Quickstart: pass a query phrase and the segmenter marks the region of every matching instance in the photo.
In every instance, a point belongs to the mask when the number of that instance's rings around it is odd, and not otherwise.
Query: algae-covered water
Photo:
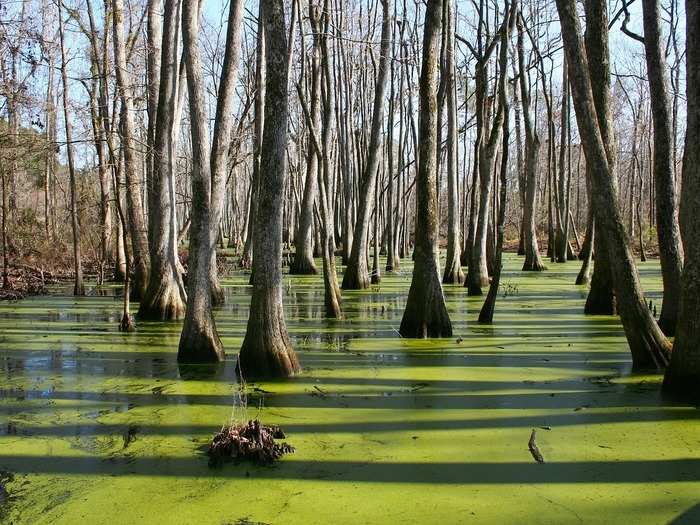
[[[229,356],[224,366],[214,370],[198,367],[179,368],[175,360],[180,323],[139,323],[136,334],[118,333],[119,288],[103,289],[86,298],[56,295],[0,304],[0,522],[17,524],[136,523],[190,524],[501,523],[700,523],[700,412],[696,406],[675,403],[659,395],[659,375],[634,375],[618,318],[582,316],[585,289],[572,285],[580,263],[552,264],[544,274],[521,274],[519,257],[508,256],[493,327],[475,323],[483,298],[468,298],[460,286],[445,287],[455,334],[450,340],[401,340],[397,334],[410,281],[409,263],[368,292],[343,292],[346,321],[323,320],[322,277],[285,277],[285,303],[288,326],[305,371],[293,380],[249,385],[248,416],[283,426],[296,452],[272,467],[230,464],[211,470],[202,449],[214,432],[231,418],[235,387],[234,360],[244,335],[249,299],[248,275],[240,273],[225,281],[227,304],[217,312],[217,324]],[[640,265],[644,288],[660,308],[661,283],[657,261]],[[546,463],[536,464],[527,447],[532,428]]]

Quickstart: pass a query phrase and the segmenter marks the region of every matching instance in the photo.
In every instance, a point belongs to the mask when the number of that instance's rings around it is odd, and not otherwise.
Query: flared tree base
[[[531,258],[526,258],[521,271],[532,271],[539,272],[547,270],[546,266],[539,257],[535,257]]]
[[[389,256],[387,259],[387,263],[385,267],[385,272],[390,273],[398,271],[400,267],[400,264],[399,259],[397,255],[392,256],[394,257]]]
[[[575,281],[575,285],[586,285],[590,284],[590,273],[582,269],[577,276],[576,280]]]
[[[369,273],[365,270],[361,270],[358,264],[353,264],[351,261],[346,268],[342,283],[342,289],[347,290],[361,290],[369,288],[371,283]]]
[[[598,292],[592,287],[588,294],[584,309],[584,313],[587,315],[616,315],[617,311],[615,298],[612,290]]]
[[[452,325],[446,307],[441,285],[436,270],[416,273],[415,269],[399,332],[403,338],[439,338],[452,336]],[[434,272],[436,275],[428,275]]]
[[[158,321],[165,321],[180,320],[184,318],[185,312],[185,303],[181,293],[180,288],[176,282],[169,281],[159,283],[158,289],[153,292],[148,291],[145,298],[140,303],[138,314],[139,319]]]
[[[290,265],[289,273],[292,275],[315,275],[319,273],[317,268],[312,258],[301,256],[295,256],[293,261]]]
[[[301,371],[301,367],[297,355],[292,346],[287,334],[270,333],[263,329],[253,330],[249,327],[238,357],[238,363],[239,371],[245,380],[267,378],[281,378],[290,377]]]
[[[465,277],[464,273],[459,265],[455,264],[450,267],[446,267],[444,275],[442,280],[443,284],[458,284],[460,285],[464,283]]]
[[[210,320],[201,320],[186,322],[182,331],[178,349],[177,361],[180,363],[209,363],[220,362],[225,359],[224,349],[212,319]]]
[[[635,372],[656,371],[662,371],[667,367],[670,359],[671,345],[666,341],[669,344],[661,344],[656,341],[651,341],[637,347],[633,347],[634,344],[628,336],[628,341],[630,341],[630,348],[632,355],[632,368]],[[644,332],[644,328],[640,327],[639,333]]]
[[[467,291],[467,296],[479,296],[483,295],[483,289],[489,286],[489,281],[488,277],[483,277],[482,274],[472,275],[471,273],[467,273],[465,284]]]

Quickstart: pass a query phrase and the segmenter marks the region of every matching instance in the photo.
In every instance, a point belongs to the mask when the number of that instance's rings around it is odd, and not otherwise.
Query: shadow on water
[[[669,522],[668,525],[695,525],[700,523],[700,502],[684,512],[680,515]]]
[[[112,472],[137,476],[151,476],[155,471],[160,476],[188,477],[205,475],[215,477],[246,478],[253,476],[270,480],[282,479],[303,480],[323,479],[343,482],[406,483],[469,484],[574,483],[644,483],[650,480],[649,472],[654,472],[653,480],[657,482],[678,482],[683,481],[700,482],[700,459],[670,460],[575,462],[556,462],[540,464],[530,462],[512,463],[453,462],[449,463],[376,463],[360,461],[310,461],[288,460],[272,468],[236,469],[228,468],[210,469],[206,458],[171,458],[139,457],[121,462],[117,460],[108,462],[97,459],[78,456],[46,457],[32,456],[16,457],[0,454],[0,463],[25,473],[73,474],[104,473]]]
[[[248,408],[237,406],[242,418],[259,416],[283,427],[298,453],[272,468],[224,468],[211,471],[200,451],[214,431],[230,419],[237,387],[236,355],[245,333],[250,293],[246,274],[236,274],[223,282],[228,301],[215,314],[228,359],[216,365],[179,365],[176,360],[180,323],[140,323],[133,335],[117,332],[121,288],[110,285],[85,298],[73,298],[65,291],[0,306],[0,472],[11,472],[15,481],[5,483],[9,495],[23,482],[29,487],[11,507],[24,517],[41,508],[38,495],[66,476],[110,490],[119,478],[147,505],[156,501],[169,508],[182,496],[177,485],[186,480],[197,485],[196,492],[208,492],[215,482],[224,501],[232,491],[256,512],[303,492],[278,493],[280,483],[302,481],[324,498],[302,506],[333,505],[334,498],[392,498],[427,483],[440,485],[443,492],[420,491],[410,496],[417,506],[442,508],[441,522],[449,522],[457,501],[496,501],[501,497],[488,486],[507,485],[516,495],[512,506],[534,513],[562,511],[550,496],[530,508],[527,486],[539,485],[551,492],[576,483],[569,505],[578,512],[591,511],[584,499],[598,501],[597,485],[605,485],[606,496],[628,498],[630,484],[659,493],[657,486],[671,483],[679,505],[653,505],[661,513],[657,522],[700,523],[700,508],[691,497],[700,487],[700,411],[697,406],[674,402],[659,395],[660,375],[631,375],[629,355],[618,318],[581,315],[585,292],[571,285],[579,264],[568,264],[542,275],[522,275],[518,258],[508,257],[505,278],[508,294],[498,298],[494,326],[475,323],[483,298],[467,297],[462,287],[444,287],[455,330],[454,338],[427,341],[403,340],[398,334],[410,277],[410,265],[403,265],[401,274],[384,275],[382,283],[362,292],[343,292],[344,321],[325,319],[320,277],[285,277],[285,310],[289,332],[302,362],[303,374],[290,380],[249,383],[247,393]],[[78,501],[98,502],[99,492],[58,496],[55,505],[69,516],[84,516]],[[532,428],[537,429],[546,464],[535,464],[526,446]],[[660,286],[658,267],[645,266],[641,276],[655,298]],[[311,523],[319,521],[298,508],[282,520],[267,515],[267,522]],[[139,479],[155,476],[169,488],[139,485]],[[144,506],[123,511],[136,522]],[[417,509],[405,522],[427,522]],[[219,513],[213,523],[231,522],[227,513]],[[335,495],[324,492],[336,482],[343,486]],[[190,505],[206,514],[204,504],[193,498]],[[468,487],[458,495],[446,492],[458,485]],[[391,509],[371,517],[387,521]]]

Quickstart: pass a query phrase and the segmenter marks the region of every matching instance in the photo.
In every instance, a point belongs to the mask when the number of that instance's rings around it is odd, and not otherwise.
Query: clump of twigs
[[[225,426],[214,436],[207,452],[210,459],[210,463],[215,465],[227,460],[240,461],[248,460],[260,465],[269,465],[280,459],[283,455],[294,452],[294,448],[285,442],[279,443],[275,442],[276,439],[285,439],[285,433],[277,426],[264,426],[257,418],[246,423],[238,423]]]

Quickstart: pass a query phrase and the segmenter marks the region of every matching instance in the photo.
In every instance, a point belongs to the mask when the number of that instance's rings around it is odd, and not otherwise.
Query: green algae
[[[217,324],[229,356],[223,367],[178,367],[175,358],[180,324],[140,323],[135,334],[117,332],[120,304],[117,287],[84,299],[65,296],[36,297],[0,305],[0,470],[15,474],[7,489],[14,498],[0,507],[0,523],[281,523],[616,523],[699,522],[700,496],[700,414],[696,406],[677,404],[660,396],[658,375],[633,375],[622,329],[617,318],[581,315],[586,289],[573,286],[579,263],[552,264],[548,272],[521,274],[519,258],[508,256],[493,326],[476,324],[483,298],[467,297],[462,286],[445,287],[455,338],[425,341],[401,340],[397,333],[410,280],[409,262],[368,291],[343,293],[346,321],[324,320],[321,277],[285,277],[285,303],[288,325],[305,371],[295,379],[249,385],[248,411],[235,410],[237,417],[256,416],[283,427],[297,452],[273,467],[231,466],[211,470],[202,449],[216,430],[230,420],[236,388],[235,357],[245,331],[249,299],[248,275],[237,274],[224,282],[228,303],[217,312]],[[660,304],[661,284],[657,262],[639,265],[647,297]],[[526,445],[534,427],[545,464],[535,464]]]

